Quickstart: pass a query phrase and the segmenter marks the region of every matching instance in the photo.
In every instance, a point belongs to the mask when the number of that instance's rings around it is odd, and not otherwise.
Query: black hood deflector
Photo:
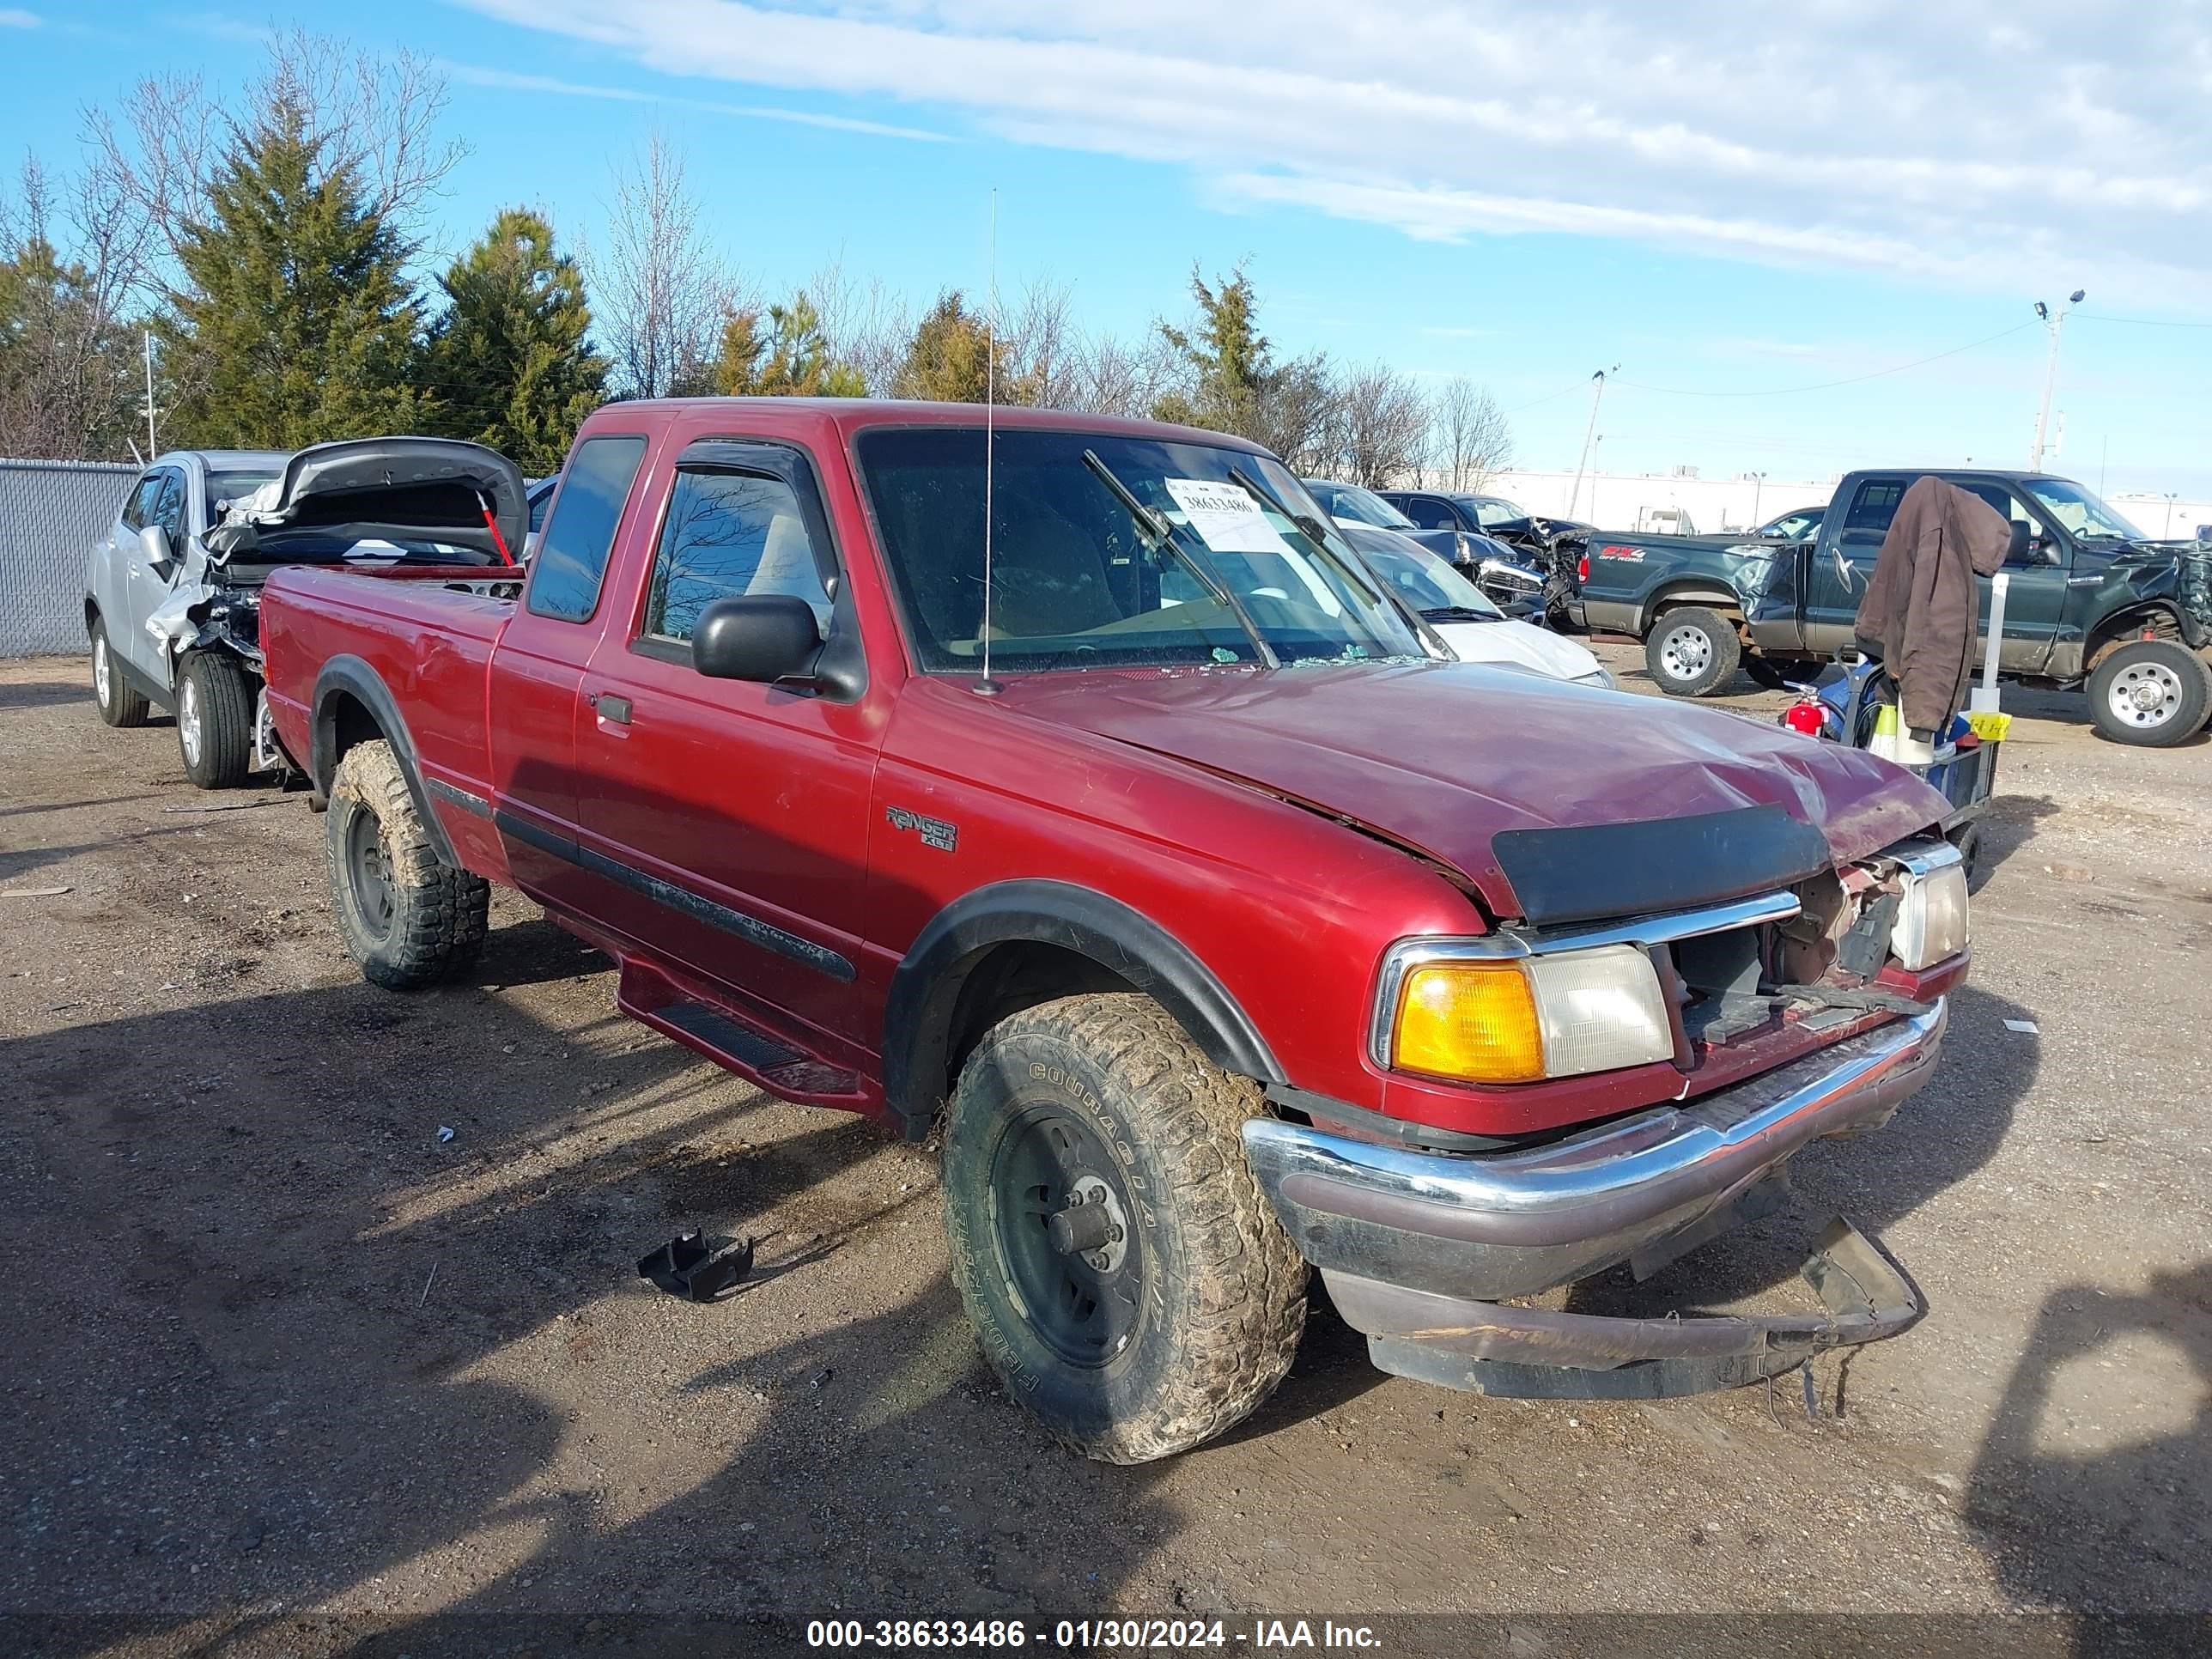
[[[1527,922],[1538,927],[1649,915],[1683,907],[1686,894],[1710,903],[1780,890],[1830,871],[1832,854],[1822,833],[1772,805],[1679,817],[1585,826],[1504,830],[1492,836],[1492,854],[1521,901]]]

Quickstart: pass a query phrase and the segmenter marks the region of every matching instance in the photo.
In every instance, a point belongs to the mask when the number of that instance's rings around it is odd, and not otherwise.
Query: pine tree
[[[501,212],[483,236],[440,278],[447,308],[431,331],[424,352],[425,380],[443,405],[437,429],[501,450],[532,477],[559,470],[578,424],[604,400],[608,364],[586,342],[590,322],[582,278],[574,258],[554,252],[552,228],[540,216],[517,208]]]
[[[206,215],[183,226],[177,251],[184,277],[157,329],[172,404],[169,429],[183,446],[293,448],[325,440],[421,430],[435,416],[434,404],[412,386],[421,314],[402,269],[408,250],[396,233],[365,205],[360,179],[351,166],[328,167],[301,103],[281,98],[248,127],[237,128],[210,181]]]
[[[763,337],[759,311],[744,308],[726,318],[717,358],[711,369],[712,389],[724,396],[764,396],[866,397],[868,391],[865,376],[855,367],[836,360],[824,334],[818,309],[802,289],[787,305],[770,305],[767,309],[768,331]]]
[[[992,340],[984,320],[967,310],[957,289],[944,291],[919,323],[893,382],[892,395],[900,398],[981,404],[988,397],[1004,404],[1033,402],[1034,388],[1026,379],[1012,374],[1006,342]]]
[[[1270,341],[1257,331],[1257,299],[1252,283],[1241,266],[1212,289],[1194,268],[1191,287],[1200,315],[1190,329],[1159,323],[1161,338],[1182,358],[1188,388],[1170,392],[1155,405],[1156,418],[1234,434],[1256,441],[1296,465],[1313,464],[1326,444],[1327,431],[1340,398],[1325,357],[1319,354],[1278,364]]]

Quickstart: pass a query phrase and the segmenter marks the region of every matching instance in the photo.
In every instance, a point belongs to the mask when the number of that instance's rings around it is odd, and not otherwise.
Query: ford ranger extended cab
[[[2168,746],[2194,735],[2212,710],[2212,607],[2193,599],[2185,568],[2191,556],[2176,544],[2153,543],[2078,483],[2044,474],[1958,470],[1936,474],[1981,496],[2014,525],[1999,671],[2008,678],[2061,690],[2087,685],[2094,722],[2110,738],[2140,746]],[[1725,690],[1741,664],[1775,684],[1791,663],[1832,659],[1852,645],[1856,610],[1899,500],[1924,468],[1860,471],[1844,477],[1811,538],[1786,538],[1763,531],[1741,539],[1592,533],[1582,554],[1571,614],[1587,628],[1628,633],[1645,641],[1648,670],[1663,690],[1695,697]],[[1980,578],[1985,626],[1992,585]]]
[[[510,883],[617,963],[623,1011],[782,1098],[870,1114],[911,1140],[939,1139],[951,1277],[1009,1394],[1087,1455],[1133,1462],[1194,1446],[1249,1413],[1287,1370],[1304,1321],[1310,1264],[1384,1369],[1492,1394],[1677,1393],[1772,1376],[1820,1348],[1894,1334],[1920,1314],[1917,1293],[1868,1240],[1836,1223],[1807,1265],[1820,1310],[1747,1319],[1604,1319],[1523,1303],[1621,1263],[1647,1273],[1778,1195],[1781,1166],[1808,1142],[1881,1124],[1930,1073],[1968,954],[1965,886],[1932,790],[1887,763],[1727,716],[1447,659],[1270,454],[1217,433],[1046,411],[833,400],[705,400],[611,404],[581,428],[519,599],[453,588],[435,570],[287,568],[270,575],[261,617],[275,732],[325,807],[337,923],[368,979],[402,989],[435,981],[483,941],[489,882]]]

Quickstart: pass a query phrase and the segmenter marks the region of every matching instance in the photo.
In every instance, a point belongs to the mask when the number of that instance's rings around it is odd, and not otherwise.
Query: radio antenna
[[[974,689],[978,695],[995,697],[1002,689],[991,678],[990,665],[993,607],[993,523],[994,514],[995,407],[995,361],[998,298],[996,285],[996,188],[990,192],[988,309],[986,322],[987,395],[986,408],[986,475],[983,506],[983,596],[981,631],[981,677]]]

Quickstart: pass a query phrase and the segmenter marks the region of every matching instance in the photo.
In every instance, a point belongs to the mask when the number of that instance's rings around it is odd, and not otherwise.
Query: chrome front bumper
[[[1879,1127],[1934,1072],[1948,1014],[1941,999],[1927,1009],[1693,1103],[1660,1107],[1540,1148],[1495,1155],[1428,1153],[1375,1144],[1270,1118],[1248,1121],[1242,1133],[1252,1168],[1304,1255],[1334,1283],[1340,1277],[1457,1299],[1521,1297],[1583,1279],[1626,1260],[1666,1261],[1712,1232],[1742,1197],[1812,1140]]]

